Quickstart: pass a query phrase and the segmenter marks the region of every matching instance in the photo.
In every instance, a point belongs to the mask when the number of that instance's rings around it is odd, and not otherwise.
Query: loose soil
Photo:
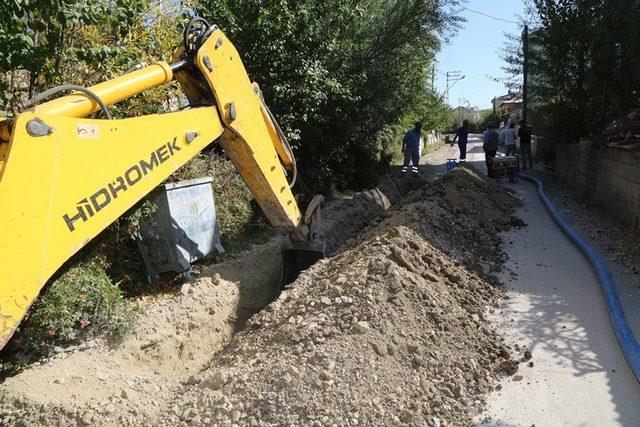
[[[517,370],[518,361],[485,318],[505,292],[493,275],[504,259],[499,232],[523,224],[512,215],[519,200],[471,167],[463,167],[413,192],[385,213],[391,203],[384,191],[374,190],[347,201],[336,202],[327,209],[327,235],[341,247],[335,255],[316,264],[276,298],[280,264],[278,241],[255,247],[231,261],[213,267],[193,285],[184,285],[178,295],[159,302],[146,312],[134,334],[114,349],[98,341],[60,354],[5,381],[0,387],[0,424],[95,425],[182,424],[307,424],[322,425],[391,424],[434,425],[467,424],[483,409],[486,393],[492,390],[505,366]]]

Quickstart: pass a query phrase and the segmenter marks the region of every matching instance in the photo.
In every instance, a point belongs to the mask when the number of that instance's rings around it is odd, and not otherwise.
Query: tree
[[[169,0],[11,0],[0,4],[0,49],[4,53],[0,58],[0,111],[6,111],[16,99],[27,98],[44,89],[62,83],[90,85],[106,79],[125,71],[135,63],[163,58],[179,40],[179,30],[175,24],[178,8]],[[133,103],[129,103],[119,110],[131,109]]]
[[[502,122],[506,122],[510,117],[510,113],[504,108],[499,108],[495,111],[492,109],[485,110],[482,115],[481,119],[478,125],[479,130],[483,131],[487,129],[489,122],[493,122],[494,126],[499,126]]]
[[[538,22],[531,32],[530,43],[530,59],[531,80],[529,86],[530,102],[538,128],[543,127],[559,140],[574,140],[581,136],[593,135],[603,130],[611,120],[638,106],[640,85],[640,29],[637,23],[640,16],[640,3],[636,0],[571,0],[560,2],[545,0],[532,0],[530,7]],[[516,79],[521,70],[521,56],[519,39],[512,38],[505,51],[506,69]]]
[[[224,30],[238,47],[252,78],[261,84],[267,100],[292,141],[300,163],[303,176],[315,190],[358,188],[371,184],[373,175],[390,160],[391,144],[399,144],[388,137],[389,129],[404,123],[409,116],[423,115],[427,119],[441,114],[442,102],[429,87],[427,75],[440,44],[440,36],[446,24],[455,20],[446,7],[457,2],[416,0],[403,1],[273,0],[195,0],[197,11]]]

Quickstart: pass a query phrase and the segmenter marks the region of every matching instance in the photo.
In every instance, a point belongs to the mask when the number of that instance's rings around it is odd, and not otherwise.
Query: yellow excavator
[[[294,155],[282,131],[265,103],[258,85],[251,82],[236,49],[219,29],[197,16],[185,27],[183,45],[175,50],[171,63],[158,62],[88,88],[70,85],[54,87],[15,107],[13,116],[0,120],[0,349],[5,345],[46,283],[61,266],[103,230],[207,146],[217,140],[237,169],[271,224],[285,234],[283,281],[290,282],[299,271],[326,254],[326,245],[320,235],[320,207],[323,197],[295,196],[292,189],[297,173]],[[190,107],[174,112],[122,119],[111,119],[109,106],[175,80],[179,81]],[[94,113],[101,114],[100,118],[87,118]]]

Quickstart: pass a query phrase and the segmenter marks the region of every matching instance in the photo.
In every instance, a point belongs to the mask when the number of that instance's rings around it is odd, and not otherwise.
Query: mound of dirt
[[[148,340],[154,334],[144,333],[146,345],[130,349],[129,362],[149,351],[160,357],[166,350],[171,356],[162,370],[174,369],[183,382],[177,382],[168,374],[156,375],[147,363],[142,371],[138,365],[117,364],[106,377],[99,374],[108,366],[109,353],[93,359],[97,366],[77,377],[72,365],[65,366],[57,400],[38,401],[26,386],[38,380],[55,382],[51,367],[21,379],[25,385],[23,396],[19,398],[14,384],[3,385],[0,393],[11,389],[11,397],[0,397],[0,422],[28,421],[49,424],[159,424],[320,425],[393,424],[426,425],[469,424],[485,403],[484,394],[491,390],[510,352],[484,318],[504,292],[492,275],[504,260],[499,233],[519,223],[512,215],[518,202],[514,196],[469,167],[463,167],[411,194],[402,204],[378,217],[368,229],[329,259],[323,260],[301,275],[278,299],[252,317],[221,352],[204,354],[201,348],[193,354],[188,346],[174,348],[180,335],[193,333],[189,322],[207,322],[207,318],[187,320],[165,313],[163,323],[154,328],[157,340]],[[71,382],[74,392],[92,374],[101,381],[109,396],[85,399],[64,388]],[[201,304],[197,298],[207,299],[196,285],[194,294],[187,290],[182,305]],[[174,322],[187,323],[178,335],[164,336]],[[226,308],[224,303],[212,308],[212,312]],[[371,223],[371,218],[362,218],[362,224]],[[199,342],[213,339],[205,334]],[[215,287],[227,282],[222,277]],[[65,364],[56,360],[46,365]],[[213,289],[204,285],[203,293]]]
[[[511,215],[517,202],[513,196],[468,167],[450,174],[411,197],[403,206],[388,213],[355,244],[330,259],[323,261],[299,278],[279,299],[249,321],[248,327],[204,370],[191,378],[178,399],[157,419],[161,424],[200,423],[283,424],[340,425],[405,423],[421,425],[468,424],[484,403],[483,395],[493,388],[501,363],[510,356],[500,337],[487,326],[484,315],[486,309],[496,303],[503,291],[495,282],[474,272],[499,268],[501,257],[499,231],[508,228],[515,222]]]
[[[266,244],[255,246],[231,260],[208,268],[195,283],[184,285],[176,295],[168,295],[153,304],[141,315],[134,333],[114,349],[99,339],[74,348],[60,349],[54,357],[35,364],[0,385],[0,426],[21,420],[29,420],[42,424],[65,424],[86,423],[95,408],[118,419],[125,414],[136,414],[142,417],[150,417],[159,412],[164,401],[169,400],[190,375],[196,372],[242,328],[247,318],[274,300],[278,296],[281,270],[280,238]],[[331,201],[324,205],[324,232],[335,245],[341,245],[392,205],[384,190],[375,189],[357,194],[350,199]]]

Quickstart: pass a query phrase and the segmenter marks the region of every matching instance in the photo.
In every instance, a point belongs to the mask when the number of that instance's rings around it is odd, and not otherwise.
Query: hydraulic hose
[[[269,108],[266,104],[263,98],[261,97],[262,106],[263,106],[269,117],[274,125],[277,134],[287,149],[290,155],[292,163],[292,176],[291,180],[289,184],[290,188],[293,188],[298,178],[297,163],[293,150],[290,144],[288,139],[279,125],[275,117]]]
[[[605,264],[594,249],[581,238],[579,234],[568,225],[544,191],[544,185],[539,179],[520,173],[521,178],[537,185],[538,193],[551,216],[567,237],[573,242],[589,261],[600,282],[611,324],[620,347],[637,380],[640,382],[640,345],[630,328],[623,310],[610,273]]]
[[[42,101],[58,93],[65,91],[75,91],[82,92],[97,103],[101,109],[104,116],[108,119],[112,118],[106,105],[96,93],[85,87],[76,85],[66,84],[62,85],[56,86],[41,93],[28,100],[20,106],[23,109],[35,106]]]

